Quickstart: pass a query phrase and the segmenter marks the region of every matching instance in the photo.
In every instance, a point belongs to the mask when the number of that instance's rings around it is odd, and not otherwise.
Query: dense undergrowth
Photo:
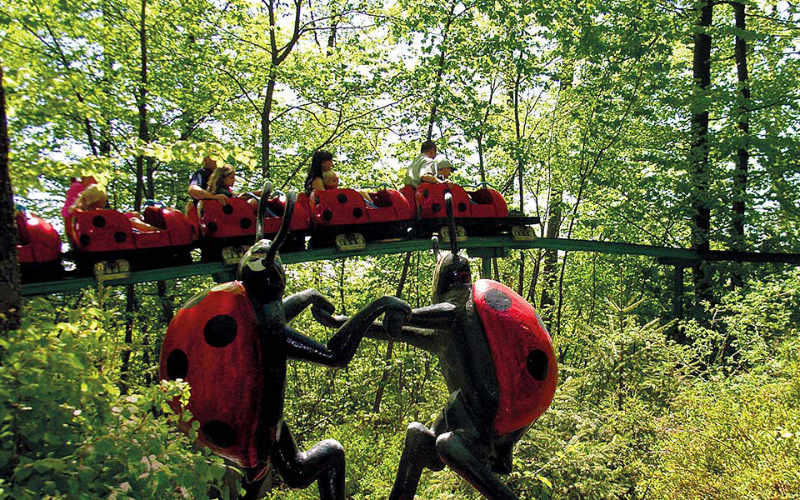
[[[692,341],[687,347],[668,341],[671,324],[639,317],[640,302],[619,303],[609,299],[595,321],[571,327],[572,335],[554,338],[561,357],[559,386],[551,409],[534,424],[517,447],[513,472],[506,481],[523,498],[792,498],[800,494],[800,347],[798,332],[800,276],[796,273],[764,282],[752,282],[744,292],[731,293],[707,312],[707,322],[680,325]],[[221,484],[223,461],[191,446],[189,438],[175,431],[175,417],[164,404],[175,395],[188,396],[187,386],[153,384],[153,361],[133,363],[127,395],[119,390],[122,316],[93,306],[66,312],[45,299],[30,303],[24,328],[0,338],[0,496],[7,498],[204,498],[212,483]],[[349,496],[355,499],[386,498],[392,484],[407,424],[415,419],[429,424],[448,396],[435,359],[406,346],[395,346],[393,359],[385,360],[385,345],[366,340],[349,368],[337,371],[305,364],[290,363],[286,418],[303,448],[330,436],[345,444]],[[425,472],[417,496],[426,499],[475,499],[480,497],[451,471]],[[268,499],[317,498],[316,487],[301,491],[286,490],[276,478]],[[296,321],[296,327],[321,339],[330,336],[305,314]],[[373,411],[376,385],[386,369],[388,383],[379,414]],[[135,344],[134,351],[149,350],[153,360],[163,331]],[[345,304],[350,311],[360,307],[360,298]]]

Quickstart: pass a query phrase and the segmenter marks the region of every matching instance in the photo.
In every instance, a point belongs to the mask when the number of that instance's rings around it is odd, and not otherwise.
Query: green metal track
[[[515,241],[510,236],[472,237],[458,245],[466,249],[471,257],[503,257],[508,249],[553,249],[567,251],[583,251],[622,255],[637,255],[657,258],[663,264],[686,266],[703,260],[772,263],[784,263],[800,265],[800,254],[712,251],[702,254],[686,249],[584,240],[542,238],[531,241]],[[281,259],[285,264],[363,256],[371,256],[431,250],[433,241],[426,239],[369,243],[365,249],[354,251],[339,251],[334,248],[316,249],[282,254]],[[104,281],[104,285],[118,285],[181,278],[199,275],[210,275],[220,273],[233,273],[236,267],[219,262],[196,264],[132,272],[128,278]],[[67,278],[57,281],[30,283],[22,285],[22,295],[29,296],[74,292],[81,289],[98,286],[95,278],[83,277],[79,278]]]

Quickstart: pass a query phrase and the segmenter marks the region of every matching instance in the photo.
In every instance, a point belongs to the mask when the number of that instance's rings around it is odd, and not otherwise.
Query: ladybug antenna
[[[264,238],[264,233],[263,229],[264,225],[263,221],[266,215],[267,203],[272,190],[272,182],[266,181],[262,189],[262,193],[259,201],[256,222],[256,243]]]
[[[296,192],[289,192],[286,196],[286,203],[282,221],[280,228],[273,241],[270,247],[265,261],[269,263],[273,262],[275,256],[282,245],[285,241],[288,235],[293,212],[297,197]]]
[[[437,236],[433,236],[431,239],[433,253],[436,260],[438,260],[439,252],[439,239]]]
[[[458,254],[458,247],[456,233],[456,228],[453,214],[452,197],[452,192],[446,192],[444,196],[450,240],[451,252],[454,256]]]

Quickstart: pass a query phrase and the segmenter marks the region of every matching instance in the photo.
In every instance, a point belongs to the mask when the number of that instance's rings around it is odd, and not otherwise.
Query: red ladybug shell
[[[215,286],[204,297],[190,300],[176,315],[170,323],[162,346],[160,362],[160,375],[162,379],[184,379],[191,385],[191,393],[188,408],[196,421],[200,423],[199,441],[217,453],[245,467],[255,467],[258,463],[256,437],[262,403],[263,373],[260,350],[260,338],[256,328],[256,318],[242,282],[235,281]],[[172,409],[180,411],[176,403]]]
[[[532,306],[510,288],[492,280],[480,279],[473,286],[473,299],[476,311],[482,322],[493,360],[499,389],[498,408],[493,425],[497,434],[506,434],[527,426],[538,418],[551,405],[557,381],[557,365],[550,337]]]

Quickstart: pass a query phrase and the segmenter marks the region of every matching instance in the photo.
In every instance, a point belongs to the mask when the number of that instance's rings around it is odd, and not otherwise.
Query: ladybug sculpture
[[[283,417],[283,408],[287,359],[297,359],[337,367],[349,364],[368,326],[384,312],[392,312],[392,318],[403,317],[411,312],[408,303],[393,297],[384,297],[374,301],[341,326],[325,347],[285,324],[309,306],[329,314],[334,310],[333,304],[315,290],[307,290],[282,299],[286,278],[277,252],[287,236],[296,198],[294,192],[288,196],[283,222],[273,242],[263,239],[264,211],[271,187],[268,183],[262,191],[255,243],[242,258],[237,270],[237,281],[222,284],[190,300],[176,315],[169,325],[161,350],[160,371],[161,379],[184,379],[191,385],[191,395],[188,405],[194,420],[200,423],[198,440],[220,455],[244,468],[246,499],[257,495],[269,464],[273,464],[288,486],[304,488],[317,479],[321,499],[344,499],[345,468],[343,447],[335,440],[325,440],[306,452],[300,452]]]
[[[451,252],[439,256],[433,279],[434,305],[415,309],[408,318],[388,315],[383,324],[396,323],[388,329],[376,323],[367,333],[368,337],[399,340],[438,355],[450,395],[449,402],[430,429],[417,421],[408,426],[403,453],[390,499],[413,499],[423,469],[441,470],[446,464],[489,499],[517,499],[516,495],[498,479],[495,473],[507,474],[511,471],[513,447],[527,429],[549,406],[553,398],[557,381],[557,365],[550,337],[532,306],[508,287],[492,280],[480,279],[473,286],[468,260],[458,254],[456,238],[451,238]],[[317,320],[329,326],[337,326],[347,319],[319,310],[314,314]],[[455,234],[452,213],[452,199],[449,194],[445,197],[451,235]]]

